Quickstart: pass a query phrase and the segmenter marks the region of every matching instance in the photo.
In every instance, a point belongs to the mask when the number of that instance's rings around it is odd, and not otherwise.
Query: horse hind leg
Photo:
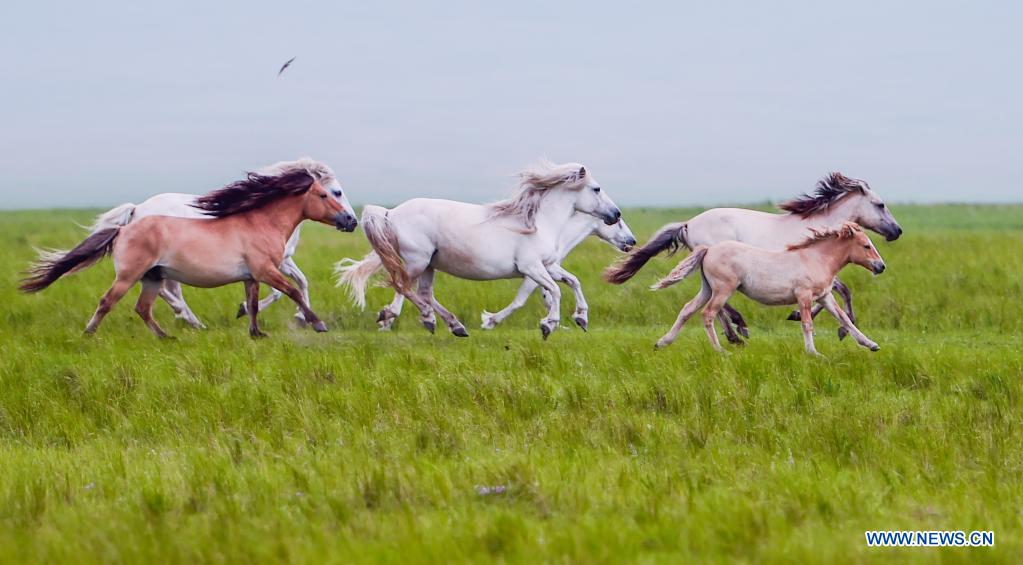
[[[183,296],[181,285],[176,281],[168,279],[164,279],[158,295],[173,309],[175,317],[183,320],[192,327],[198,329],[206,329],[206,327],[197,317],[187,304]]]
[[[449,311],[438,302],[434,295],[433,289],[435,270],[431,267],[427,267],[420,276],[418,280],[418,289],[417,293],[420,300],[429,302],[434,311],[444,320],[449,329],[455,336],[462,337],[468,337],[469,334],[463,324]]]
[[[110,289],[102,297],[96,310],[87,325],[84,331],[87,334],[94,334],[103,319],[116,304],[129,291],[136,281],[119,277],[114,282]]]
[[[151,270],[142,280],[142,288],[135,306],[135,311],[143,321],[158,338],[165,338],[169,337],[159,325],[152,314],[152,308],[163,287],[163,282],[158,273]]]
[[[712,295],[703,313],[704,324],[706,332],[715,350],[720,351],[724,351],[720,343],[714,328],[714,321],[717,317],[720,310],[734,291],[737,285],[731,284],[726,287],[712,288]]]
[[[742,340],[733,328],[731,319],[728,315],[724,307],[718,311],[717,318],[722,327],[722,331],[729,343],[737,345],[741,345],[744,343]]]
[[[741,313],[729,304],[727,302],[723,307],[723,309],[727,314],[734,325],[736,330],[744,338],[749,339],[748,326]]]
[[[655,345],[655,349],[660,349],[669,345],[675,341],[685,323],[693,315],[709,301],[711,296],[711,291],[709,285],[704,281],[697,296],[685,304],[672,327],[665,335],[661,337]]]
[[[395,291],[392,302],[379,311],[377,322],[380,331],[388,331],[392,329],[393,325],[400,315],[402,311],[405,299],[405,296],[399,292]]]

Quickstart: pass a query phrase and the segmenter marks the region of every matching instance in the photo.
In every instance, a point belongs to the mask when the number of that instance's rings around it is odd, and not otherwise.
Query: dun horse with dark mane
[[[113,257],[116,274],[114,283],[101,300],[85,331],[93,334],[104,317],[134,284],[141,281],[142,289],[134,310],[159,338],[167,335],[152,316],[152,308],[165,278],[193,286],[210,288],[237,282],[245,282],[250,321],[250,336],[263,337],[257,321],[259,283],[264,283],[283,293],[297,303],[306,319],[317,332],[326,331],[326,326],[309,308],[301,293],[280,271],[286,243],[299,224],[306,219],[336,226],[341,231],[353,231],[357,224],[353,210],[347,209],[340,190],[327,191],[301,161],[271,177],[250,172],[245,178],[196,200],[195,207],[212,216],[212,220],[157,216],[146,217],[125,226],[96,231],[70,251],[44,253],[19,286],[24,292],[39,292],[61,277],[90,266],[109,254]]]

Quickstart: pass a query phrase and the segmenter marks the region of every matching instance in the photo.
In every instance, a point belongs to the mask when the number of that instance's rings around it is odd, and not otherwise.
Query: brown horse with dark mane
[[[165,278],[193,286],[208,288],[239,282],[245,283],[250,320],[250,336],[265,337],[257,322],[259,283],[264,283],[283,293],[297,303],[306,319],[317,332],[326,331],[326,326],[311,310],[301,294],[279,270],[287,240],[301,222],[308,219],[335,226],[342,231],[353,231],[357,224],[354,211],[346,208],[340,195],[329,192],[304,168],[296,166],[272,176],[251,173],[244,179],[197,199],[195,206],[214,219],[194,219],[165,216],[148,216],[125,226],[97,231],[68,252],[44,253],[19,286],[23,292],[39,292],[64,275],[84,269],[109,254],[114,258],[116,277],[85,329],[86,333],[94,333],[102,319],[134,284],[141,281],[142,289],[135,310],[157,337],[167,337],[152,315],[152,307]]]

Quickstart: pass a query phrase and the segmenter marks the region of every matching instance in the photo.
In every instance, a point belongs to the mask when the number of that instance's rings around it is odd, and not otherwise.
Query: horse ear
[[[585,167],[581,166],[578,172],[578,178],[581,179],[586,177],[587,172]]]

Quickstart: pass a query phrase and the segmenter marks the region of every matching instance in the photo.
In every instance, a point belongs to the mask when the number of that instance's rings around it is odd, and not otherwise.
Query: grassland
[[[750,322],[753,340],[728,356],[713,353],[700,327],[688,326],[674,346],[655,353],[651,347],[698,284],[693,280],[658,294],[644,288],[674,262],[658,259],[624,288],[601,284],[598,273],[616,254],[596,240],[584,243],[566,263],[589,291],[591,332],[568,328],[541,342],[538,298],[494,332],[476,330],[481,309],[496,310],[512,298],[517,282],[471,283],[439,276],[438,297],[470,326],[470,339],[425,333],[410,306],[392,334],[376,332],[373,311],[357,312],[330,282],[331,263],[368,250],[361,233],[341,234],[320,226],[307,226],[297,259],[312,281],[313,305],[333,330],[321,335],[292,326],[292,306],[281,302],[261,315],[270,339],[254,342],[234,314],[243,289],[186,290],[186,297],[210,329],[196,332],[176,321],[162,304],[156,316],[178,340],[156,341],[132,311],[132,292],[91,339],[80,332],[112,277],[109,260],[32,297],[16,293],[16,280],[38,247],[65,247],[79,240],[93,210],[0,213],[0,562],[470,561],[826,561],[915,560],[1020,562],[1023,558],[1023,322],[1023,206],[895,206],[906,235],[898,243],[878,245],[890,269],[877,279],[851,266],[843,275],[856,293],[861,328],[883,346],[876,355],[834,337],[836,322],[820,318],[817,341],[824,360],[803,355],[799,326],[783,320],[787,311],[735,301]],[[983,549],[867,549],[863,532],[869,529],[994,530],[997,546]],[[695,211],[634,209],[625,214],[641,241],[665,221],[687,217]],[[371,308],[391,298],[386,289],[373,289]],[[480,495],[480,487],[505,487],[503,492]]]

